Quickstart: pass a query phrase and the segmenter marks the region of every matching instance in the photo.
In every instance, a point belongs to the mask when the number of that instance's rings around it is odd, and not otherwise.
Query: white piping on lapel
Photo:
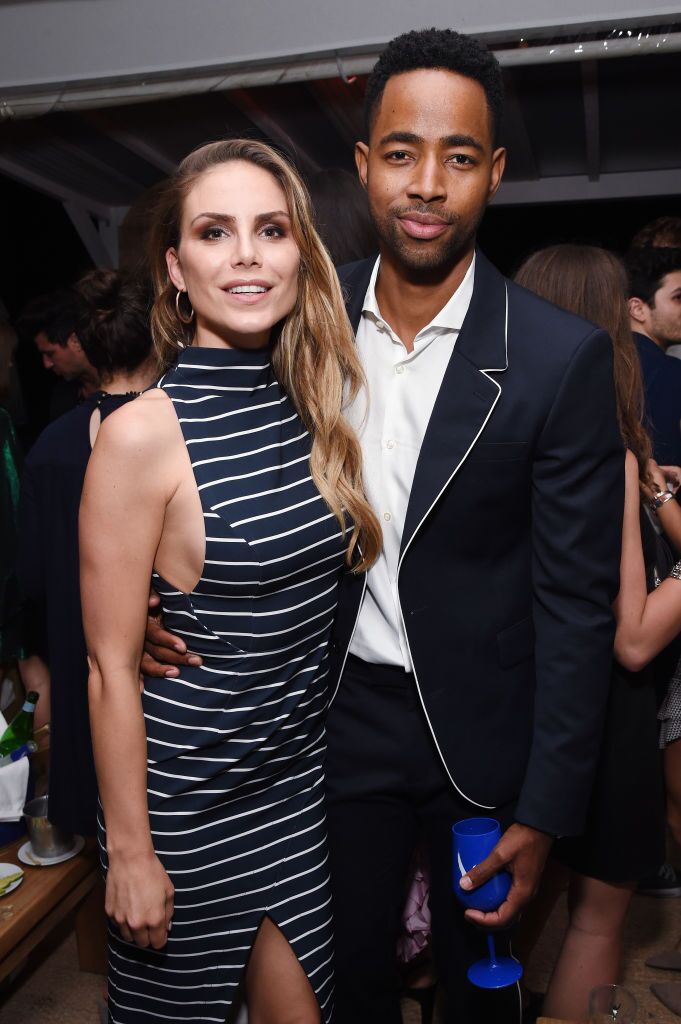
[[[480,429],[462,458],[453,471],[413,531],[400,556],[396,576],[396,583],[399,612],[412,666],[417,692],[434,742],[442,763],[449,778],[458,793],[471,803],[486,810],[494,810],[496,805],[486,805],[474,800],[462,791],[453,778],[441,750],[424,702],[410,646],[409,639],[399,594],[399,575],[405,555],[423,524],[456,474],[464,463],[490,418],[502,393],[502,389],[499,383],[487,375],[491,372],[504,372],[508,367],[508,288],[506,283],[505,328],[505,366],[480,371],[498,390],[496,397]]]

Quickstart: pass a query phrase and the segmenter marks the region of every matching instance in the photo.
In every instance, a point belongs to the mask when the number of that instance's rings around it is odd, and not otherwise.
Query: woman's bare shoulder
[[[167,451],[169,446],[181,440],[176,414],[171,401],[161,388],[154,388],[145,392],[134,400],[127,403],[105,418],[99,430],[94,451],[105,449],[127,456],[145,456],[151,454],[157,457],[159,453]]]

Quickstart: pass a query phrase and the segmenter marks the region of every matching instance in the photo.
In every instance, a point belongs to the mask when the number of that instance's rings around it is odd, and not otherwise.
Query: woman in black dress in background
[[[51,714],[49,819],[67,831],[89,836],[95,834],[97,791],[90,736],[87,696],[87,659],[81,617],[78,544],[78,511],[86,468],[100,422],[142,390],[156,377],[156,361],[151,349],[147,295],[114,271],[96,270],[87,274],[76,287],[79,305],[78,339],[100,377],[100,389],[47,427],[28,454],[22,478],[19,536],[21,586],[25,595],[46,608],[48,653],[51,682]]]
[[[556,842],[552,857],[570,869],[568,927],[541,1012],[552,1018],[586,1020],[589,990],[617,981],[623,930],[630,900],[638,880],[655,871],[664,858],[665,815],[662,767],[658,749],[655,688],[650,661],[681,631],[681,583],[667,578],[674,560],[654,524],[648,498],[640,490],[649,486],[650,441],[642,426],[642,387],[637,354],[629,326],[624,268],[613,254],[592,246],[558,245],[533,254],[521,267],[514,280],[545,298],[607,329],[612,339],[619,422],[626,451],[626,482],[620,591],[614,606],[617,628],[609,698],[600,757],[584,835]],[[552,870],[548,868],[545,878],[548,885]],[[653,594],[655,583],[665,581]]]

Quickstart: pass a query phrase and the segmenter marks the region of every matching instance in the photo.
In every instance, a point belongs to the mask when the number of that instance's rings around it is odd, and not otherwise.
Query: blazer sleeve
[[[624,493],[624,448],[617,422],[611,341],[605,332],[597,330],[585,338],[570,360],[536,446],[532,480],[533,612],[536,637],[536,686],[533,736],[528,765],[516,811],[516,820],[554,835],[579,834],[583,827],[596,767],[610,680],[615,626],[612,603],[618,591]]]

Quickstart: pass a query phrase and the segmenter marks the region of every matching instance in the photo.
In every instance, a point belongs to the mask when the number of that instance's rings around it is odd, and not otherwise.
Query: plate
[[[24,878],[24,873],[22,868],[16,865],[9,863],[0,863],[0,878],[4,878],[17,873],[17,872],[21,872],[21,877],[17,879],[6,888],[2,894],[4,896],[12,892],[20,885]]]
[[[41,866],[50,866],[59,864],[70,859],[80,853],[85,845],[85,839],[81,836],[76,836],[74,840],[74,844],[71,850],[59,856],[50,858],[40,857],[34,853],[31,847],[30,841],[25,842],[20,848],[18,852],[18,857],[22,863],[32,867]]]

